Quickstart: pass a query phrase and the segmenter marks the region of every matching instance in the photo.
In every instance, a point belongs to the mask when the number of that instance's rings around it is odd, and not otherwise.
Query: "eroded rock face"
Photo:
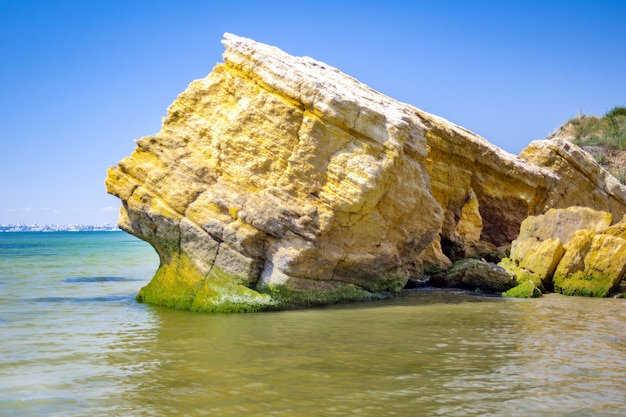
[[[408,278],[407,261],[412,260],[434,239],[440,228],[442,211],[430,192],[428,176],[423,162],[427,155],[423,121],[414,110],[372,90],[332,68],[308,58],[293,58],[278,49],[226,34],[224,64],[218,64],[207,78],[193,82],[170,108],[159,135],[140,139],[134,153],[108,172],[107,189],[123,200],[119,226],[152,244],[160,255],[162,265],[154,280],[139,294],[145,301],[170,304],[171,293],[182,293],[176,307],[206,310],[236,309],[235,303],[248,310],[268,307],[281,295],[300,302],[310,296],[311,302],[368,297],[375,293],[400,290]],[[178,288],[180,274],[185,274],[185,286]],[[257,288],[273,294],[258,294]]]
[[[289,303],[306,305],[367,298],[398,291],[410,277],[418,277],[425,266],[448,267],[454,260],[484,253],[515,240],[522,220],[532,214],[577,203],[624,214],[626,192],[571,146],[536,143],[520,157],[510,155],[463,128],[382,95],[332,67],[309,58],[295,58],[275,48],[226,33],[224,60],[204,79],[192,82],[170,107],[159,134],[138,140],[135,152],[108,171],[107,191],[123,200],[118,223],[122,229],[154,245],[162,263],[151,283],[141,290],[138,298],[151,303],[202,311],[245,311],[279,307]]]
[[[433,194],[444,211],[444,219],[439,239],[432,243],[436,248],[426,250],[421,256],[429,264],[437,261],[441,267],[450,266],[446,258],[436,257],[442,251],[454,261],[469,257],[474,257],[512,242],[518,235],[522,221],[530,215],[539,215],[552,208],[566,208],[572,206],[583,206],[610,212],[616,218],[621,218],[626,212],[626,189],[611,175],[597,164],[592,157],[573,144],[561,139],[534,141],[516,157],[509,154],[468,132],[461,134],[459,128],[443,130],[447,125],[430,126],[426,135],[429,153],[426,163]]]

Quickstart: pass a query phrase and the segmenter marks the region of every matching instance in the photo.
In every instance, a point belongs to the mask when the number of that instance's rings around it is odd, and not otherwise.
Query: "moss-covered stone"
[[[400,292],[404,287],[408,281],[408,277],[398,274],[389,274],[379,277],[372,277],[359,283],[360,287],[372,293],[389,293],[394,294]]]
[[[202,284],[205,278],[197,269],[191,260],[184,254],[179,253],[171,259],[170,263],[162,263],[152,280],[145,286],[141,289],[136,297],[137,301],[179,309],[190,309],[196,293]]]
[[[559,277],[555,276],[554,283],[555,292],[558,292],[565,295],[576,296],[606,297],[611,291],[613,287],[611,277],[603,274],[588,274],[583,271],[579,271],[568,277]]]
[[[225,272],[215,265],[204,281],[196,294],[193,302],[190,307],[191,311],[208,312],[222,312],[226,313],[237,312],[250,312],[267,310],[277,308],[276,304],[269,295],[260,293],[243,285],[239,284],[241,277],[234,276]]]
[[[204,312],[245,312],[266,310],[275,308],[275,304],[267,294],[262,294],[241,284],[242,278],[226,273],[215,265],[206,277],[200,272],[187,255],[180,253],[172,258],[171,263],[162,265],[148,285],[142,288],[136,297],[137,301],[173,308]]]
[[[523,298],[537,298],[542,296],[541,290],[534,284],[532,280],[527,280],[513,288],[501,294],[506,297]]]
[[[543,277],[528,270],[519,266],[509,258],[505,258],[497,264],[502,267],[516,275],[516,279],[519,284],[530,282],[541,291],[545,291],[545,288],[543,284]]]
[[[220,313],[251,312],[289,308],[297,306],[315,306],[347,301],[365,301],[384,297],[401,290],[406,279],[402,277],[380,279],[380,285],[373,285],[381,291],[374,291],[347,283],[294,279],[286,284],[262,286],[258,291],[241,284],[246,281],[239,276],[231,274],[214,265],[205,278],[186,254],[180,253],[170,259],[170,263],[161,266],[150,283],[141,289],[136,299],[141,302],[173,308],[201,312]]]

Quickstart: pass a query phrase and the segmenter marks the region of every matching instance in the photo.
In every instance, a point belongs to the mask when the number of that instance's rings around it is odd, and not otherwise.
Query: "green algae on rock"
[[[527,280],[522,282],[516,286],[502,293],[502,295],[506,297],[519,298],[537,298],[542,296],[541,290],[536,286],[532,280]]]
[[[186,254],[180,254],[168,263],[161,266],[149,284],[142,288],[136,297],[137,301],[179,309],[206,312],[246,312],[267,310],[275,308],[275,304],[268,295],[259,293],[239,283],[240,280],[214,266],[206,276],[200,273]]]

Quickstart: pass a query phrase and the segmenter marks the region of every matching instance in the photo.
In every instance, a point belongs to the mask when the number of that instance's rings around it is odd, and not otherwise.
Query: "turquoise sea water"
[[[134,295],[152,277],[159,260],[150,246],[122,232],[0,233],[0,416],[490,416],[626,416],[626,304],[625,300],[576,298],[553,295],[534,300],[512,300],[451,291],[416,290],[388,300],[282,312],[229,315],[196,314],[135,303]]]

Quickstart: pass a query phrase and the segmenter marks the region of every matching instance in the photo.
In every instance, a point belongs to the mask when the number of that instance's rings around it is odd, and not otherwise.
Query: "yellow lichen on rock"
[[[613,225],[607,229],[604,233],[610,235],[619,237],[623,239],[626,239],[626,214],[619,222]]]
[[[564,247],[565,253],[555,272],[554,280],[558,281],[573,275],[579,271],[583,271],[585,268],[585,258],[591,246],[594,234],[592,231],[583,229],[576,232],[570,241],[566,243]]]
[[[532,237],[542,240],[551,239],[558,239],[565,244],[571,240],[577,231],[582,230],[588,230],[594,232],[600,232],[606,230],[611,224],[613,218],[611,214],[607,212],[594,210],[588,207],[581,207],[577,206],[564,209],[551,209],[540,216],[530,216],[521,224],[518,240],[523,240]]]

